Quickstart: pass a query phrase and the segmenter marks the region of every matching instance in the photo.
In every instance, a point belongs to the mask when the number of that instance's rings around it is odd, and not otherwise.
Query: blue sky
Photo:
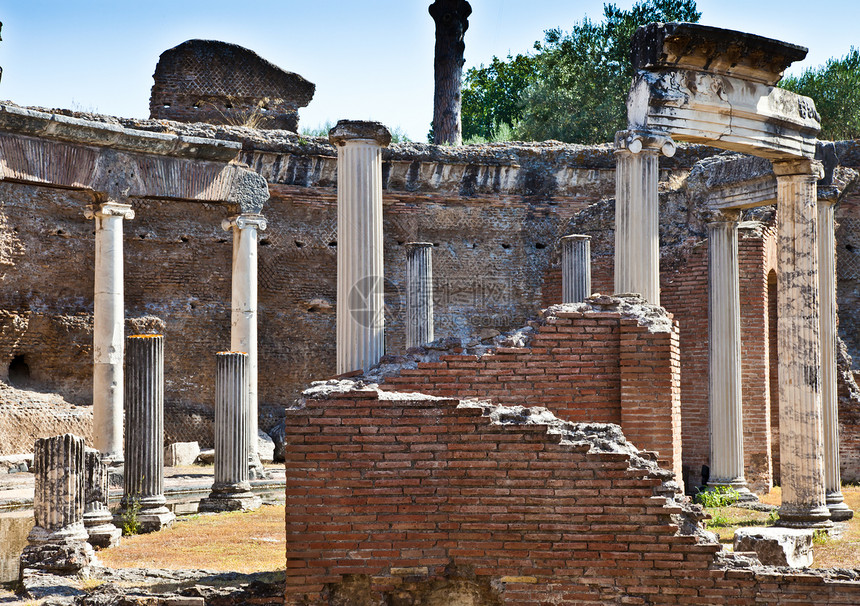
[[[431,0],[293,0],[242,2],[222,0],[54,0],[0,0],[0,19],[3,23],[0,62],[3,69],[0,98],[26,105],[71,108],[132,117],[147,117],[152,74],[161,52],[191,38],[218,39],[246,46],[284,69],[297,72],[317,85],[314,101],[300,112],[300,126],[312,126],[342,118],[378,120],[419,140],[425,139],[432,116],[434,25],[426,9]],[[794,0],[698,0],[702,23],[750,32],[810,47],[809,58],[789,71],[793,74],[847,53],[852,44],[860,47],[860,4],[857,0],[808,2]],[[466,36],[466,67],[488,62],[492,56],[529,51],[545,30],[559,26],[566,30],[585,16],[600,21],[603,1],[541,0],[470,0],[473,10]],[[615,1],[619,7],[629,8],[633,1]]]

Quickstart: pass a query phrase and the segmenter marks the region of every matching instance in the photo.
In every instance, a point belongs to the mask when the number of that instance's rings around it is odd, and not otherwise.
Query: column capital
[[[241,229],[258,229],[262,231],[267,228],[267,220],[263,215],[257,214],[242,214],[222,220],[221,226],[224,231],[229,231],[234,227]]]
[[[777,178],[784,177],[809,177],[816,181],[824,177],[824,173],[823,164],[819,161],[806,158],[797,159],[781,160],[772,162],[774,172]]]
[[[720,223],[735,223],[739,222],[742,214],[740,210],[728,209],[714,209],[708,208],[700,212],[700,215],[705,223],[708,225]]]
[[[110,201],[103,203],[93,205],[85,209],[84,214],[87,219],[93,219],[97,217],[116,216],[129,220],[134,218],[135,214],[130,204]]]
[[[329,131],[329,139],[332,144],[339,147],[350,141],[371,141],[382,147],[387,147],[390,143],[391,139],[391,135],[389,131],[383,124],[373,121],[363,121],[339,120],[335,126]]]
[[[676,151],[676,145],[668,133],[655,131],[639,130],[624,130],[616,132],[615,141],[616,154],[623,149],[636,155],[644,150],[654,152],[660,152],[667,157],[673,157]]]

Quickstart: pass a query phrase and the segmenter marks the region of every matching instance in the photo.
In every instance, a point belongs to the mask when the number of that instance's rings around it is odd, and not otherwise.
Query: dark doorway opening
[[[30,384],[30,369],[25,359],[25,355],[17,355],[11,361],[8,368],[8,378],[11,385],[21,388],[28,387]]]

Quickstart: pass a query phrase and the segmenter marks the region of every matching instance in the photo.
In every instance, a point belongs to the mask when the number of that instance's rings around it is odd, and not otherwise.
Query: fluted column
[[[582,235],[569,235],[561,237],[562,296],[562,303],[576,303],[581,302],[591,295],[590,236]]]
[[[121,464],[123,460],[123,370],[124,301],[123,278],[123,219],[131,219],[135,216],[130,204],[107,202],[86,211],[87,218],[95,219],[95,264],[93,350],[93,426],[94,445],[111,464]]]
[[[434,340],[433,276],[432,271],[432,243],[422,242],[412,242],[406,244],[407,265],[406,270],[406,304],[407,308],[406,337],[406,348],[419,347]]]
[[[248,397],[249,421],[246,428],[249,433],[249,463],[253,477],[263,477],[265,472],[258,453],[258,358],[257,354],[258,336],[257,314],[258,300],[258,230],[266,230],[267,220],[261,215],[243,214],[222,222],[222,229],[233,231],[232,284],[231,329],[231,349],[247,353],[248,357],[246,374]]]
[[[819,269],[821,356],[822,379],[821,388],[822,397],[825,492],[827,505],[833,521],[843,521],[853,517],[853,511],[845,504],[841,488],[841,475],[840,471],[836,349],[837,345],[837,318],[834,209],[835,200],[818,200]]]
[[[780,455],[780,478],[782,490],[782,504],[779,511],[781,525],[799,527],[830,526],[830,517],[825,498],[821,389],[822,380],[821,363],[817,189],[816,184],[821,172],[821,163],[807,160],[773,162],[774,171],[777,177],[778,263],[778,289],[777,293]]]
[[[118,544],[122,531],[112,523],[112,515],[108,508],[109,485],[107,464],[103,461],[98,450],[87,448],[85,452],[85,507],[83,519],[88,536],[88,540],[93,546],[108,547]]]
[[[725,486],[735,488],[747,501],[756,499],[747,486],[744,474],[740,302],[739,290],[738,231],[739,211],[711,212],[707,222],[709,253],[709,394],[710,424],[710,487]]]
[[[59,573],[76,573],[88,567],[93,557],[93,549],[87,542],[87,534],[83,519],[85,503],[85,469],[84,462],[85,444],[83,438],[70,434],[36,440],[34,450],[35,487],[34,496],[34,511],[35,525],[28,537],[28,544],[21,556],[21,568],[32,568]]]
[[[199,503],[199,511],[222,511],[255,509],[260,506],[260,499],[251,492],[250,487],[248,462],[249,442],[248,428],[250,415],[247,391],[245,387],[248,357],[247,353],[231,351],[216,353],[215,393],[215,455],[214,482],[211,494]]]
[[[167,509],[163,483],[163,466],[164,358],[164,339],[162,335],[134,335],[126,339],[126,366],[125,409],[126,413],[124,494],[121,505],[125,513],[139,505],[137,517],[143,532],[156,531],[173,523],[175,515]]]
[[[384,352],[384,297],[382,211],[382,148],[390,143],[390,132],[380,123],[342,120],[329,132],[330,141],[336,146],[338,153],[337,178],[338,212],[337,373],[341,374],[357,370],[366,370],[378,363]]]
[[[674,155],[676,146],[667,134],[643,131],[620,131],[615,135],[616,175],[615,235],[615,253],[614,284],[616,293],[639,293],[651,304],[659,305],[659,205],[658,188],[659,172],[658,159],[660,152],[669,157]]]

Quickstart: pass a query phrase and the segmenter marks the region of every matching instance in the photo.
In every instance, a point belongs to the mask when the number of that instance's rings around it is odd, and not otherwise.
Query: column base
[[[85,513],[83,517],[89,543],[95,547],[104,548],[115,546],[119,544],[120,538],[122,533],[121,529],[115,526],[112,521],[113,517],[109,510],[104,509]]]
[[[78,522],[62,529],[52,532],[38,526],[34,527],[28,536],[28,544],[22,552],[20,559],[21,573],[26,569],[39,570],[61,575],[82,574],[86,575],[91,565],[97,564],[93,548],[87,541],[87,534],[82,522]]]
[[[707,484],[707,489],[712,490],[719,487],[725,487],[733,489],[738,493],[738,502],[758,502],[759,500],[757,496],[749,490],[748,486],[745,479],[741,478],[742,479],[724,480],[710,480]]]
[[[836,521],[845,521],[851,519],[855,513],[844,503],[844,499],[841,491],[826,492],[826,504],[831,516],[831,520]]]
[[[829,509],[824,505],[815,507],[805,508],[789,505],[783,505],[778,509],[779,519],[777,525],[792,528],[817,528],[826,529],[832,527]]]

